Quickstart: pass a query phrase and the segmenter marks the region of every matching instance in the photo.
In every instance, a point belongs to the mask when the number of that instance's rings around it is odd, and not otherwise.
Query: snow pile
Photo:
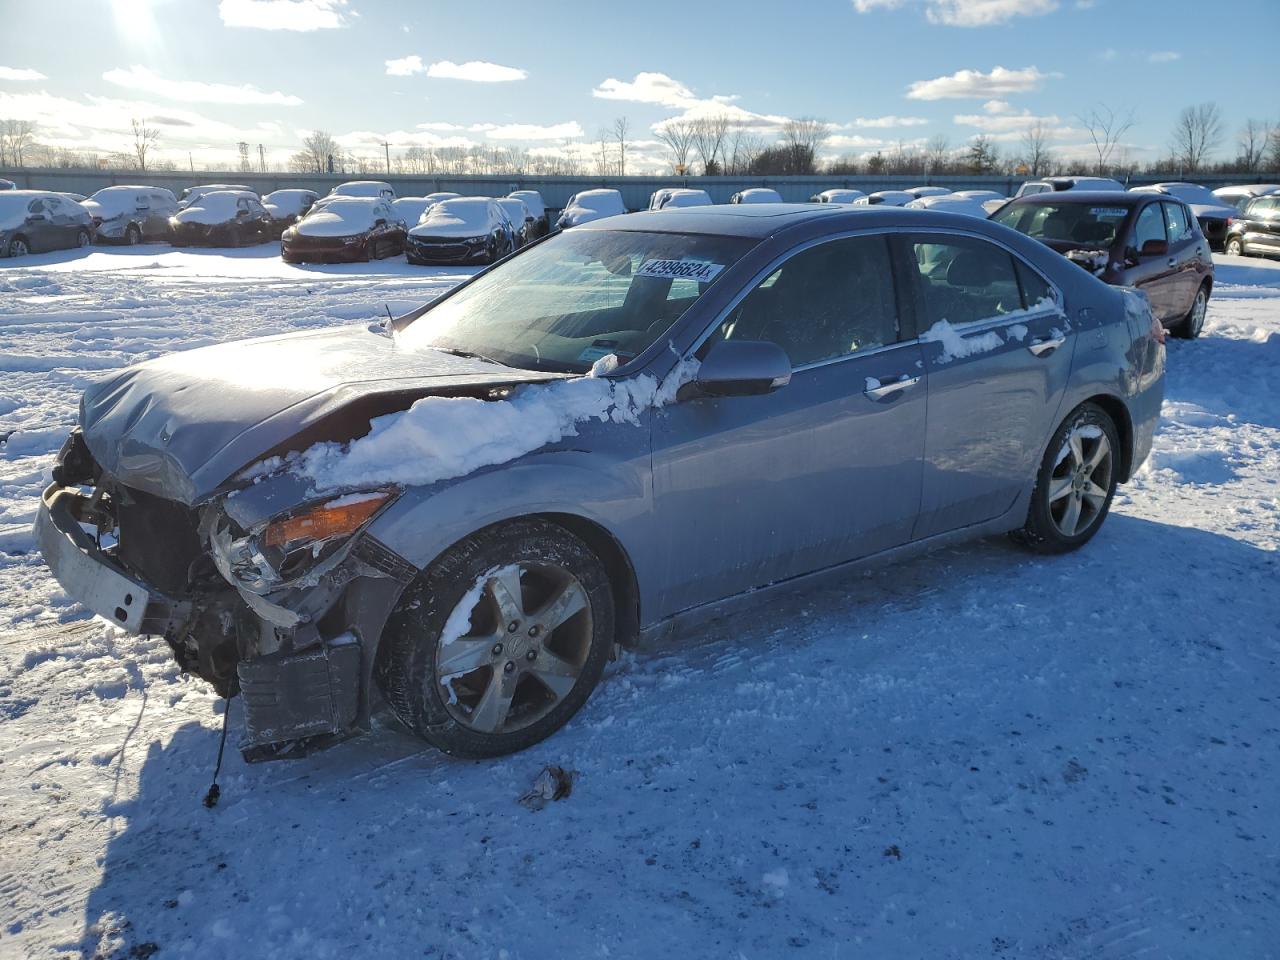
[[[292,470],[314,482],[317,491],[385,484],[426,485],[468,474],[478,469],[507,462],[576,433],[578,424],[591,420],[638,425],[642,412],[673,402],[677,390],[696,373],[697,361],[683,361],[661,386],[650,374],[615,380],[605,378],[619,363],[611,354],[598,361],[588,376],[516,387],[509,399],[489,401],[468,397],[427,396],[416,401],[408,410],[374,419],[370,433],[348,444],[331,442],[315,445],[293,462]]]
[[[967,337],[963,335],[946,320],[939,320],[919,337],[922,342],[940,342],[943,348],[938,361],[944,363],[982,353],[993,351],[1004,345],[1005,341],[997,332],[991,331]]]

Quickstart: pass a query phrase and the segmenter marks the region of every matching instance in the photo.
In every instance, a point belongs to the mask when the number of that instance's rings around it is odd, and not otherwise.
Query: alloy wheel
[[[450,715],[458,722],[479,733],[508,733],[530,726],[551,711],[576,686],[591,649],[593,626],[587,591],[575,576],[556,565],[514,564],[490,572],[479,591],[470,590],[448,617],[447,624],[466,629],[456,637],[447,625],[436,652],[436,673]]]
[[[1188,335],[1192,338],[1197,337],[1202,330],[1207,309],[1207,298],[1206,291],[1202,288],[1198,291],[1187,320]]]
[[[1080,536],[1089,530],[1103,514],[1111,487],[1113,464],[1112,447],[1105,433],[1094,424],[1080,423],[1072,428],[1058,454],[1057,463],[1051,474],[1048,490],[1049,512],[1055,527],[1066,537]]]
[[[1233,238],[1228,241],[1224,252],[1229,255],[1238,256],[1244,256],[1243,242],[1237,238]]]
[[[84,248],[89,246],[91,242],[91,238],[88,232],[82,230],[77,235],[77,247]]]
[[[21,257],[25,256],[29,253],[29,249],[25,240],[19,238],[11,241],[9,245],[9,257]]]

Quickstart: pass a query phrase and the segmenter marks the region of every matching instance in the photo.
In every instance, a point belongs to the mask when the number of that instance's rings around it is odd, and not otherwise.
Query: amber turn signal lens
[[[332,501],[314,508],[305,513],[274,522],[265,529],[263,540],[267,546],[282,546],[299,541],[322,541],[332,537],[351,534],[373,515],[391,496],[387,493],[380,493],[355,502]]]

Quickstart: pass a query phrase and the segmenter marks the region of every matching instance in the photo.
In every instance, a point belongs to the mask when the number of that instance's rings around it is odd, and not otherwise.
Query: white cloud
[[[385,60],[385,73],[390,76],[408,76],[426,71],[427,67],[419,55],[410,55],[402,58]]]
[[[261,91],[250,85],[236,85],[190,81],[170,80],[159,76],[147,68],[139,65],[135,65],[127,69],[117,68],[106,72],[102,75],[104,80],[115,85],[179,101],[204,103],[295,106],[304,103],[299,97],[282,93]]]
[[[544,125],[530,124],[482,125],[483,131],[488,138],[496,140],[556,140],[578,138],[584,135],[583,127],[575,120],[556,124]]]
[[[1036,115],[1027,110],[1016,113],[1004,112],[979,114],[957,115],[952,118],[957,125],[975,127],[990,139],[1008,141],[1020,139],[1026,131],[1039,125],[1048,138],[1055,139],[1079,136],[1083,131],[1064,124],[1058,115]]]
[[[1019,16],[1038,16],[1047,14],[1059,8],[1058,0],[853,0],[854,7],[860,14],[882,9],[895,9],[907,5],[923,7],[926,17],[931,23],[963,27],[977,27],[1001,24]]]
[[[711,116],[726,116],[730,121],[758,130],[775,129],[788,121],[786,116],[755,113],[736,104],[737,96],[715,95],[708,97],[699,97],[686,85],[665,74],[657,72],[639,72],[631,82],[608,77],[593,90],[592,95],[597,98],[650,104],[681,110],[680,114],[666,118],[652,125],[651,129],[657,133],[668,123],[675,121],[689,121]]]
[[[856,118],[851,125],[857,128],[870,128],[879,129],[905,127],[925,125],[928,121],[924,118],[918,117],[889,115],[875,118]]]
[[[461,64],[446,60],[433,63],[427,68],[427,76],[435,78],[445,78],[476,82],[505,82],[525,79],[527,75],[525,70],[482,61],[469,61]]]
[[[0,66],[0,80],[19,81],[34,81],[48,79],[45,75],[33,69],[25,68],[17,68],[4,66]]]
[[[462,125],[446,122],[429,122],[417,124],[417,128],[422,130],[431,131],[458,131],[464,129]]]
[[[225,26],[275,30],[287,30],[303,32],[344,27],[348,24],[343,13],[347,0],[219,0],[219,14]]]
[[[1180,52],[1172,51],[1157,51],[1149,54],[1147,58],[1148,62],[1153,63],[1167,63],[1180,60],[1182,55]]]
[[[983,105],[983,109],[986,113],[993,114],[1000,114],[1012,112],[1013,108],[1007,101],[999,99],[987,100]]]
[[[1037,90],[1044,79],[1050,76],[1042,73],[1034,66],[1013,71],[997,65],[989,74],[977,70],[963,69],[953,74],[911,83],[906,95],[909,99],[934,100],[949,98],[990,97]]]

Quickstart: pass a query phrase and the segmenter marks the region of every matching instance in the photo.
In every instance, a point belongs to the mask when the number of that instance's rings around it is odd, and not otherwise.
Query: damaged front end
[[[318,499],[288,473],[262,478],[193,507],[121,483],[101,469],[77,429],[63,447],[36,521],[37,539],[52,571],[68,592],[91,610],[132,632],[165,636],[181,668],[208,681],[223,696],[243,695],[246,731],[240,745],[248,758],[266,758],[367,726],[371,656],[389,613],[417,570],[365,532],[369,523],[399,495],[395,488]]]

